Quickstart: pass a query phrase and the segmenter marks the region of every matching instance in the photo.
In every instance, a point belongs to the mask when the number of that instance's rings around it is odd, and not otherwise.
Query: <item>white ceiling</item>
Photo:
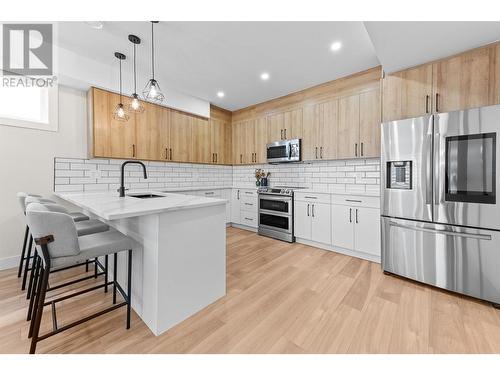
[[[389,73],[434,60],[442,58],[470,49],[493,42],[500,39],[500,22],[380,22],[365,22],[366,28],[375,48],[377,56],[385,71]]]
[[[161,22],[155,26],[156,75],[167,97],[169,88],[210,102],[230,110],[235,110],[370,68],[382,64],[385,70],[389,72],[429,61],[500,39],[500,22],[334,22]],[[105,64],[112,65],[117,63],[112,53],[119,51],[132,58],[132,47],[127,38],[128,34],[137,34],[143,41],[138,50],[139,93],[150,75],[150,22],[104,22],[104,27],[100,30],[93,29],[84,22],[64,22],[59,24],[59,44],[63,47]],[[338,52],[331,52],[330,44],[340,40],[344,46]],[[268,72],[271,78],[264,83],[259,77],[262,72]],[[221,99],[216,96],[221,89],[226,95]],[[129,58],[124,64],[132,63]]]
[[[168,87],[206,100],[229,110],[235,110],[373,67],[380,64],[362,22],[161,22],[155,26],[156,72],[163,90],[168,95]],[[150,69],[150,22],[104,22],[104,28],[96,31],[83,22],[65,22],[59,24],[59,42],[62,47],[76,51],[101,62],[116,64],[113,51],[121,51],[131,57],[131,45],[127,38],[128,34],[137,34],[144,42],[137,51],[141,66],[139,84],[141,90],[147,79]],[[342,40],[343,48],[335,53],[330,50],[331,42]],[[264,83],[259,76],[263,71],[270,73],[270,79]],[[220,89],[226,94],[222,99],[216,96]]]

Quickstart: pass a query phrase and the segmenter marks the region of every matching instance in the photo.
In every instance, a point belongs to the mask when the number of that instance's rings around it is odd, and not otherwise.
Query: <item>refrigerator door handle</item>
[[[427,136],[428,142],[431,147],[429,148],[429,152],[426,153],[426,204],[428,205],[432,204],[433,188],[432,184],[432,134],[427,134]]]
[[[391,221],[389,223],[391,226],[419,231],[437,234],[449,235],[451,236],[476,239],[481,240],[492,240],[491,235],[487,235],[468,233],[457,232],[450,230],[441,230],[415,226],[401,224]]]

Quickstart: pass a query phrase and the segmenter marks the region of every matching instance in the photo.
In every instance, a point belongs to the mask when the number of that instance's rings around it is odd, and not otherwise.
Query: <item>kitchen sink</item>
[[[143,199],[156,198],[161,198],[165,197],[163,195],[149,194],[130,194],[126,196],[137,198]]]

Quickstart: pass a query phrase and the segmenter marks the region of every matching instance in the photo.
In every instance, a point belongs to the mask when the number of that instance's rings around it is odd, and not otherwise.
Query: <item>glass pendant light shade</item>
[[[157,81],[156,81],[154,73],[155,73],[154,69],[155,65],[154,60],[155,57],[154,52],[154,24],[159,22],[157,21],[151,21],[151,51],[152,55],[151,59],[152,67],[152,77],[147,83],[143,90],[143,95],[144,99],[156,103],[161,103],[165,98],[163,94]]]
[[[131,112],[140,113],[144,112],[145,108],[139,97],[137,93],[136,84],[136,76],[137,78],[136,69],[136,46],[141,43],[141,39],[135,35],[129,35],[128,37],[129,41],[133,43],[133,81],[134,91],[130,98],[131,100],[129,105],[129,109]]]
[[[125,122],[129,120],[129,115],[125,109],[122,103],[118,103],[113,112],[113,119],[117,121],[120,121]]]
[[[120,86],[119,102],[116,106],[113,111],[113,119],[118,121],[125,122],[129,120],[129,115],[126,109],[123,104],[122,97],[122,60],[126,59],[125,55],[119,52],[115,52],[114,55],[119,61],[119,88]]]

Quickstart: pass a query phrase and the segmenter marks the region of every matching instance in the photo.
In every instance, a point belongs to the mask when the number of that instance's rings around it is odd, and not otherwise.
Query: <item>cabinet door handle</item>
[[[172,148],[170,148],[170,159],[172,162]]]
[[[318,147],[315,147],[315,158],[318,159]]]
[[[242,154],[240,154],[240,164],[242,164]]]
[[[280,134],[281,132],[280,139],[283,140],[283,129],[281,129]]]
[[[358,223],[358,209],[356,209],[355,217],[355,221],[357,225]]]
[[[307,215],[309,218],[310,214],[310,204],[307,204]]]
[[[284,130],[284,139],[287,139],[286,131],[286,127]]]
[[[436,93],[435,98],[435,111],[438,112],[439,112],[439,93]]]
[[[132,157],[135,157],[135,144],[133,144],[132,147],[132,152],[133,150],[132,155],[133,153]]]
[[[218,163],[218,153],[215,153],[215,162]]]
[[[349,211],[349,222],[352,223],[352,208],[350,208]]]
[[[320,150],[320,157],[322,160],[323,156],[323,148],[321,145]]]
[[[427,113],[428,115],[429,111],[429,106],[430,96],[428,95],[426,95],[426,102],[425,107],[426,105],[425,113]]]
[[[365,156],[363,155],[364,153],[364,144],[365,143],[361,142],[361,156]]]
[[[240,197],[240,190],[237,190],[237,198],[239,201]]]
[[[355,157],[359,156],[358,155],[358,143],[355,143]]]
[[[315,208],[315,204],[312,204],[312,217],[315,217],[314,208]]]
[[[165,154],[165,159],[168,160],[168,148],[165,148],[166,156]]]

